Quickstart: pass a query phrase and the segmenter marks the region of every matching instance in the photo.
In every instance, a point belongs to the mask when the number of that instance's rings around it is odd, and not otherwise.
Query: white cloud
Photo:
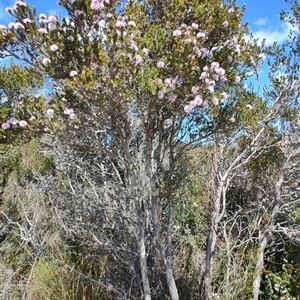
[[[4,25],[7,25],[8,22],[13,20],[13,17],[7,12],[5,10],[6,7],[13,7],[13,3],[12,5],[5,6],[2,2],[0,5],[0,23]]]
[[[288,39],[288,35],[291,29],[296,29],[291,26],[292,25],[285,23],[281,23],[283,24],[279,27],[274,28],[273,26],[270,26],[266,28],[262,28],[258,30],[253,32],[254,39],[258,38],[261,42],[264,38],[266,41],[266,45],[271,45],[275,42],[280,43],[284,42],[284,40]]]
[[[266,25],[267,22],[267,18],[260,18],[255,21],[254,22],[255,25],[262,26]]]

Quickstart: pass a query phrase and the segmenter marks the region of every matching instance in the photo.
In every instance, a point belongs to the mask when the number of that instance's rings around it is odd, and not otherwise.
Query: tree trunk
[[[256,266],[255,271],[255,277],[253,283],[253,300],[258,300],[261,281],[261,276],[263,268],[264,262],[264,253],[269,241],[270,237],[270,233],[268,232],[266,232],[263,237],[261,241],[257,258]]]
[[[223,184],[221,183],[219,187],[217,192],[213,210],[212,213],[211,221],[209,230],[209,234],[207,243],[206,256],[205,264],[204,283],[204,294],[205,300],[210,300],[211,298],[211,277],[212,259],[214,254],[217,236],[218,225],[221,206],[221,197],[223,188]]]
[[[144,299],[147,300],[151,300],[150,286],[149,283],[147,267],[147,260],[145,247],[144,230],[143,224],[139,224],[139,225],[143,225],[138,227],[138,245],[139,251],[140,265],[144,294]]]
[[[270,230],[266,230],[261,240],[260,246],[258,254],[256,266],[255,271],[255,276],[253,284],[253,300],[258,300],[261,281],[261,274],[263,269],[264,261],[264,253],[269,241],[271,237],[271,232]],[[289,162],[289,157],[282,168],[281,168],[278,179],[275,185],[274,196],[274,202],[272,211],[269,222],[268,223],[269,228],[271,228],[274,223],[275,218],[280,209],[280,205],[282,201],[281,198],[281,189],[283,181],[284,173],[286,166]]]
[[[163,243],[159,222],[158,214],[157,193],[156,183],[154,178],[154,174],[152,162],[152,144],[150,139],[146,143],[146,174],[149,179],[149,183],[151,204],[151,211],[154,229],[155,235],[155,240],[161,257],[163,262],[166,275],[166,279],[170,295],[172,300],[179,300],[179,296],[174,277],[172,267],[172,253],[166,253]],[[168,239],[171,237],[168,231]],[[168,246],[167,249],[171,249]],[[171,221],[169,218],[169,223]]]

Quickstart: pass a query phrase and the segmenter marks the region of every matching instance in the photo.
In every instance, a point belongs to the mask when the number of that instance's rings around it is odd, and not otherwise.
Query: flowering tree
[[[126,199],[135,223],[133,235],[136,239],[136,250],[139,256],[144,295],[145,299],[152,299],[147,267],[148,246],[147,235],[153,240],[163,266],[169,292],[172,299],[179,299],[172,267],[172,232],[173,206],[177,167],[185,145],[178,142],[200,143],[221,132],[228,132],[238,124],[243,124],[243,117],[251,108],[249,101],[251,95],[243,87],[243,81],[250,70],[256,68],[264,58],[253,39],[245,40],[247,29],[241,22],[242,10],[231,1],[226,4],[219,0],[191,1],[129,1],[124,5],[116,1],[104,0],[64,0],[59,3],[66,8],[68,16],[60,19],[55,15],[34,14],[36,10],[23,1],[17,1],[12,8],[7,8],[16,21],[0,27],[0,39],[2,54],[25,62],[51,81],[53,96],[46,100],[40,95],[25,95],[17,113],[22,115],[22,120],[13,123],[11,118],[2,119],[1,135],[16,135],[15,129],[21,127],[30,133],[38,130],[53,131],[71,120],[67,128],[84,128],[85,124],[94,124],[106,144],[114,144],[119,159],[119,176],[126,192]],[[167,218],[162,218],[162,207],[165,203],[168,208]],[[210,257],[206,262],[209,270]]]

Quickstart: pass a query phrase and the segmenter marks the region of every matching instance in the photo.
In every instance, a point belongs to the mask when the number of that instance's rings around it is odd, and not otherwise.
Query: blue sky
[[[283,0],[239,0],[236,2],[240,5],[246,4],[246,9],[245,14],[243,20],[249,23],[250,30],[253,32],[255,38],[266,39],[266,44],[269,45],[276,41],[280,43],[284,41],[287,36],[289,31],[292,28],[280,20],[279,14],[282,9],[288,10],[290,6]]]

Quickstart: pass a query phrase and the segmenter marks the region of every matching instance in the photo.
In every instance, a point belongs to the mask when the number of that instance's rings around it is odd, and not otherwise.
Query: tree
[[[176,157],[180,151],[174,147],[175,137],[184,130],[182,126],[186,119],[186,112],[195,111],[189,118],[194,119],[203,136],[224,127],[226,121],[219,124],[214,120],[221,117],[225,120],[232,117],[232,109],[235,103],[228,100],[225,92],[231,84],[238,85],[243,72],[242,66],[249,67],[249,58],[251,51],[256,58],[259,54],[254,46],[251,50],[242,39],[245,29],[239,27],[241,14],[237,7],[221,6],[220,1],[194,2],[183,3],[171,2],[161,4],[130,2],[121,8],[117,2],[85,1],[61,1],[70,14],[70,21],[63,19],[60,23],[57,17],[40,15],[37,23],[33,12],[25,2],[17,1],[12,14],[17,21],[9,24],[9,28],[2,28],[2,49],[13,56],[35,66],[38,70],[51,76],[58,84],[57,100],[45,113],[51,120],[58,112],[64,96],[68,101],[63,112],[71,118],[75,117],[72,109],[78,108],[78,116],[88,110],[96,114],[94,119],[106,133],[106,139],[115,143],[120,150],[123,178],[129,203],[134,206],[136,228],[134,233],[136,237],[145,299],[150,299],[150,288],[147,270],[147,261],[145,232],[148,222],[153,226],[153,237],[165,270],[167,284],[172,299],[179,299],[172,269],[172,239],[173,199],[171,189],[165,196],[159,187],[166,181],[170,189],[176,166]],[[169,209],[165,245],[163,237],[159,204],[166,195]],[[174,10],[183,12],[175,16],[169,12]],[[136,163],[139,156],[141,165]],[[71,48],[74,55],[69,55]],[[223,104],[219,104],[223,97]]]
[[[140,275],[145,299],[151,299],[150,275],[149,261],[159,257],[171,299],[179,299],[172,264],[173,246],[172,235],[175,193],[182,178],[180,161],[185,151],[187,143],[199,144],[213,142],[218,145],[218,136],[234,137],[237,130],[245,130],[247,123],[246,115],[253,95],[244,89],[243,82],[250,70],[255,70],[265,57],[253,40],[246,41],[247,28],[241,24],[242,11],[232,1],[225,4],[220,1],[167,1],[129,2],[122,6],[116,1],[84,1],[65,0],[60,3],[67,9],[69,17],[59,20],[57,16],[35,15],[35,10],[23,1],[17,1],[11,11],[16,21],[1,27],[1,48],[3,55],[9,55],[28,64],[41,74],[49,77],[55,92],[52,100],[44,101],[43,96],[35,97],[26,94],[19,112],[22,116],[17,126],[4,119],[1,132],[13,136],[13,129],[23,127],[25,131],[55,131],[68,118],[75,121],[65,127],[71,139],[74,132],[88,143],[97,143],[101,155],[96,155],[95,170],[91,171],[94,181],[89,181],[89,176],[83,177],[94,190],[94,195],[98,200],[102,194],[110,201],[115,201],[119,193],[126,230],[131,236],[133,252],[138,254]],[[206,264],[204,277],[205,299],[211,299],[211,279],[212,257],[215,249],[218,226],[224,214],[225,205],[221,211],[223,198],[234,171],[257,152],[265,129],[257,126],[246,132],[251,136],[249,144],[223,169],[224,173],[213,173],[215,184],[211,193],[213,207],[206,254]],[[266,123],[272,122],[279,111],[278,103],[286,99],[287,91],[285,87],[273,102],[272,107],[257,120]],[[85,125],[90,133],[86,136]],[[98,172],[99,180],[94,176]],[[67,162],[63,171],[68,168]]]

